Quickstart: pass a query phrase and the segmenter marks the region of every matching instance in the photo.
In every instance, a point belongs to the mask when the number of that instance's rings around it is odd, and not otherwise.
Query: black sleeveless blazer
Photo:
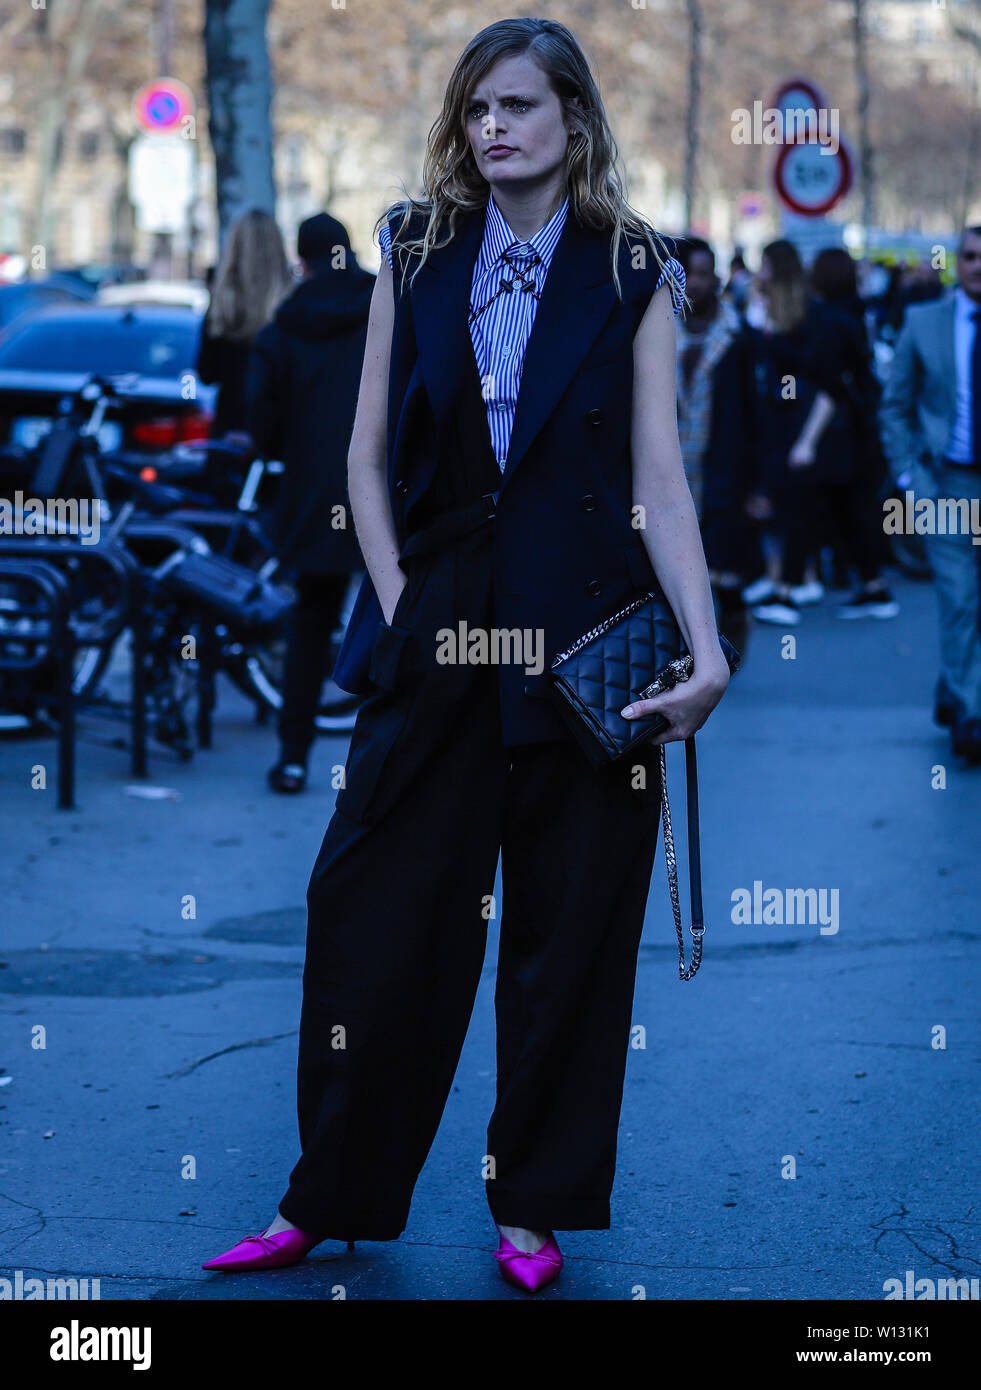
[[[658,280],[661,267],[640,238],[622,239],[619,264],[622,299],[618,299],[611,271],[611,234],[583,227],[571,205],[548,270],[525,356],[514,423],[494,520],[494,574],[495,627],[542,630],[548,659],[582,632],[615,611],[655,578],[640,532],[631,526],[632,486],[630,437],[633,378],[633,339]],[[473,268],[483,235],[484,210],[461,217],[451,243],[430,254],[411,287],[400,283],[404,249],[394,242],[395,306],[388,395],[388,485],[393,517],[400,546],[414,527],[414,518],[454,437],[453,418],[468,398],[466,374],[474,356],[467,319]],[[521,666],[500,666],[502,732],[507,746],[567,736],[547,699],[547,674],[528,677]],[[369,691],[368,664],[383,616],[369,576],[365,575],[332,677],[345,691]],[[662,238],[667,255],[675,253],[670,238]]]

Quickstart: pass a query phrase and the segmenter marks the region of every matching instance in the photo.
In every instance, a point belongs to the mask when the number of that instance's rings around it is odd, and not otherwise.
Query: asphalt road
[[[954,767],[946,736],[930,722],[937,633],[930,587],[898,582],[903,614],[893,622],[835,623],[827,609],[809,611],[796,629],[796,657],[784,659],[780,629],[756,627],[745,666],[699,740],[707,947],[698,980],[680,984],[660,848],[639,964],[633,1016],[646,1044],[629,1051],[612,1230],[559,1233],[566,1269],[541,1299],[883,1299],[885,1280],[981,1275],[977,1185],[981,954],[981,771]],[[440,1132],[418,1185],[408,1228],[397,1243],[323,1244],[299,1267],[267,1274],[209,1275],[199,1264],[269,1222],[297,1154],[294,1088],[306,882],[333,804],[329,765],[343,762],[347,737],[320,743],[307,795],[276,798],[263,783],[275,744],[234,690],[222,685],[213,746],[186,765],[154,753],[149,782],[175,790],[180,800],[134,798],[124,754],[92,741],[107,729],[85,721],[79,756],[77,811],[58,812],[54,792],[31,789],[30,767],[45,762],[54,785],[54,744],[38,740],[0,742],[2,869],[0,1004],[0,1275],[98,1277],[103,1299],[521,1299],[500,1280],[479,1168],[493,1091],[493,933],[474,1017]],[[825,923],[733,922],[733,893],[772,890],[824,890]],[[671,748],[676,828],[683,829],[683,756]],[[181,915],[190,893],[197,916]]]

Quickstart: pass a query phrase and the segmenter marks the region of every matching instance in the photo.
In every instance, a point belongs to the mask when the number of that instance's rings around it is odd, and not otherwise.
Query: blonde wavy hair
[[[207,317],[209,331],[214,336],[249,342],[272,318],[279,305],[294,286],[280,231],[274,218],[264,210],[252,209],[238,218],[232,226],[214,278]]]
[[[780,239],[763,246],[761,256],[769,265],[771,278],[768,283],[759,287],[766,305],[769,324],[777,332],[792,332],[800,326],[806,315],[810,298],[810,288],[808,279],[795,246],[785,239]]]
[[[415,212],[427,217],[424,233],[415,239],[399,239],[399,245],[420,259],[410,278],[410,285],[431,251],[451,242],[459,215],[485,209],[490,187],[477,167],[466,133],[466,111],[472,90],[499,60],[527,53],[544,72],[561,103],[572,132],[566,149],[565,172],[570,209],[587,228],[612,231],[611,270],[618,297],[623,298],[618,271],[621,239],[634,234],[647,242],[660,269],[666,271],[674,294],[682,285],[669,264],[668,250],[651,224],[626,202],[619,154],[595,81],[575,36],[565,25],[552,20],[528,17],[502,20],[485,28],[473,37],[458,60],[448,82],[441,112],[429,132],[422,179],[424,197],[417,200],[408,194],[379,217],[375,225],[375,237],[386,219],[400,211],[404,214],[395,237]],[[446,222],[447,235],[437,243],[437,230]]]

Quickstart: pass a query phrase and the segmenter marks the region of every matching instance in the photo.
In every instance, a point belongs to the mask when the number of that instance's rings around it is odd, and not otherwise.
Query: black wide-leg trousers
[[[496,984],[497,1088],[484,1151],[472,1154],[472,1178],[483,1183],[493,1219],[502,1224],[542,1229],[608,1229],[637,956],[652,871],[660,808],[656,748],[649,745],[622,767],[594,769],[578,745],[564,740],[506,748],[501,742],[496,665],[434,669],[368,698],[358,715],[342,790],[311,876],[298,1062],[298,1115],[302,1152],[279,1208],[288,1221],[325,1239],[396,1239],[406,1226],[413,1188],[435,1137],[469,1024],[484,958],[488,920],[501,921]],[[424,604],[417,576],[406,589],[380,645],[419,628]],[[493,896],[499,855],[504,902]]]

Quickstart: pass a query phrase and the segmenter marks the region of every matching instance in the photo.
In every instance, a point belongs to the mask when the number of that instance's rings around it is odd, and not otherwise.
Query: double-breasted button
[[[586,423],[592,426],[597,426],[601,424],[604,418],[602,409],[595,407],[586,412],[585,419]]]
[[[404,480],[400,479],[395,482],[395,491],[401,494],[406,494],[408,487],[408,483]]]
[[[585,587],[587,592],[592,595],[598,595],[602,590],[602,586],[599,580],[593,579],[588,581]]]
[[[597,504],[595,497],[589,493],[580,498],[580,506],[584,511],[589,512],[596,510]]]

